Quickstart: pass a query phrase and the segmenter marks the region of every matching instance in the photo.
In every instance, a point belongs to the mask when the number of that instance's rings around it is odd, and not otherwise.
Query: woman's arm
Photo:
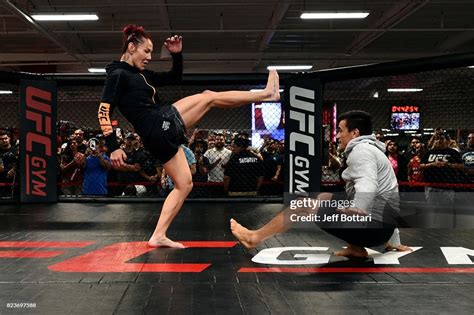
[[[166,72],[157,72],[150,70],[144,70],[144,75],[152,81],[153,86],[160,86],[178,84],[182,81],[183,71],[183,57],[181,53],[172,53],[171,56],[172,56],[173,64],[171,70]]]
[[[166,85],[177,84],[181,82],[183,73],[182,38],[181,36],[176,35],[166,39],[164,45],[171,55],[173,61],[173,65],[171,70],[167,72],[156,72],[148,70],[145,70],[144,73],[152,82],[153,86],[161,86]]]
[[[126,156],[125,152],[121,149],[114,133],[110,118],[115,106],[119,101],[123,92],[124,86],[124,78],[121,71],[113,71],[107,75],[102,98],[98,111],[98,120],[105,139],[108,150],[110,152],[111,162],[114,167],[119,167],[125,164]]]

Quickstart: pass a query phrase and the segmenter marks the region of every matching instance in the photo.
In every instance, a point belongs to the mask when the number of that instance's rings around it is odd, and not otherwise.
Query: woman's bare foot
[[[387,243],[385,247],[385,250],[388,251],[398,251],[402,252],[407,251],[412,251],[414,250],[405,245],[399,244],[401,245],[392,245],[389,243]]]
[[[249,230],[241,225],[236,221],[233,219],[230,220],[230,225],[232,233],[235,237],[245,248],[249,250],[254,248],[259,245],[254,234],[256,232]]]
[[[346,248],[341,251],[335,252],[334,254],[335,256],[354,257],[359,257],[363,258],[368,256],[368,252],[365,249],[365,248],[349,244]]]
[[[177,242],[175,242],[164,236],[164,237],[153,238],[153,236],[148,242],[148,246],[151,247],[161,247],[180,248],[184,248],[186,247],[182,244]]]
[[[279,101],[280,99],[279,86],[279,78],[278,74],[276,70],[270,70],[269,73],[266,87],[264,91],[267,92],[268,97],[263,100],[265,101]]]

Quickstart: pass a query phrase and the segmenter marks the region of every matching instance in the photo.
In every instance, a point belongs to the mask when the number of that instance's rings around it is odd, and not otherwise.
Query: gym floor
[[[197,203],[187,202],[171,227],[168,237],[186,243],[187,249],[147,248],[146,242],[156,223],[161,204],[146,203],[110,204],[78,203],[61,203],[49,205],[0,205],[0,313],[83,314],[173,314],[190,313],[263,314],[267,313],[286,314],[320,314],[342,313],[346,314],[415,313],[472,314],[474,307],[474,271],[472,259],[474,247],[474,229],[401,229],[402,243],[420,249],[398,258],[399,264],[380,263],[384,259],[375,260],[374,256],[364,259],[350,260],[330,254],[346,244],[316,228],[296,229],[270,239],[253,251],[247,251],[236,242],[229,230],[229,219],[233,217],[247,227],[257,228],[266,222],[282,208],[279,204],[227,203]],[[252,258],[264,249],[279,247],[307,247],[289,250],[282,249],[272,258],[270,254],[260,256],[267,264],[253,262]],[[322,264],[304,264],[316,257],[329,260]],[[286,260],[286,264],[275,264],[275,259]],[[312,251],[310,247],[323,247]],[[300,258],[301,264],[294,264]]]

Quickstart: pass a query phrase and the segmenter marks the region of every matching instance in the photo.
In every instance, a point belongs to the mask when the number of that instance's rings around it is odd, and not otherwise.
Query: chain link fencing
[[[336,136],[336,115],[352,109],[364,110],[372,114],[376,135],[387,144],[387,154],[397,175],[401,191],[421,191],[428,187],[472,191],[474,163],[474,121],[472,111],[474,88],[474,69],[463,67],[393,76],[382,76],[326,83],[323,87],[323,147],[322,184],[323,190],[344,190],[341,174],[344,168],[344,156],[337,150]],[[284,176],[284,110],[281,103],[258,103],[231,109],[212,109],[194,129],[187,130],[189,143],[184,146],[194,185],[190,198],[231,198],[282,197]],[[63,198],[106,197],[165,197],[173,188],[173,183],[164,171],[161,162],[150,154],[125,118],[116,110],[112,118],[116,135],[128,157],[126,169],[117,170],[110,166],[108,155],[97,120],[97,111],[102,91],[102,80],[81,78],[78,85],[69,79],[65,85],[58,78],[58,194]],[[2,164],[0,175],[0,195],[2,199],[11,199],[18,195],[17,174],[19,119],[19,86],[1,78],[0,90],[5,91],[0,96],[2,111],[0,123],[1,139],[0,157]],[[215,91],[238,90],[250,90],[257,86],[252,84],[218,84],[214,81],[210,84],[202,83],[163,87],[157,91],[164,102],[172,102],[208,89]]]
[[[333,118],[338,114],[351,110],[365,110],[373,116],[373,125],[377,138],[385,143],[388,157],[397,176],[401,191],[420,191],[428,187],[435,187],[443,189],[473,190],[474,144],[474,117],[471,112],[474,99],[474,72],[472,68],[463,67],[442,70],[422,72],[404,75],[377,77],[331,82],[324,85],[324,111],[326,112],[324,140],[327,153],[323,169],[323,183],[327,184],[340,182],[345,157],[338,151],[335,136],[335,122]]]

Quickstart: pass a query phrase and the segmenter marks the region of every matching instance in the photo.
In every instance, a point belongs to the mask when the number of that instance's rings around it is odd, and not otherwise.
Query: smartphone
[[[91,138],[89,141],[89,147],[92,151],[96,151],[97,149],[97,144],[98,140],[94,138]]]

